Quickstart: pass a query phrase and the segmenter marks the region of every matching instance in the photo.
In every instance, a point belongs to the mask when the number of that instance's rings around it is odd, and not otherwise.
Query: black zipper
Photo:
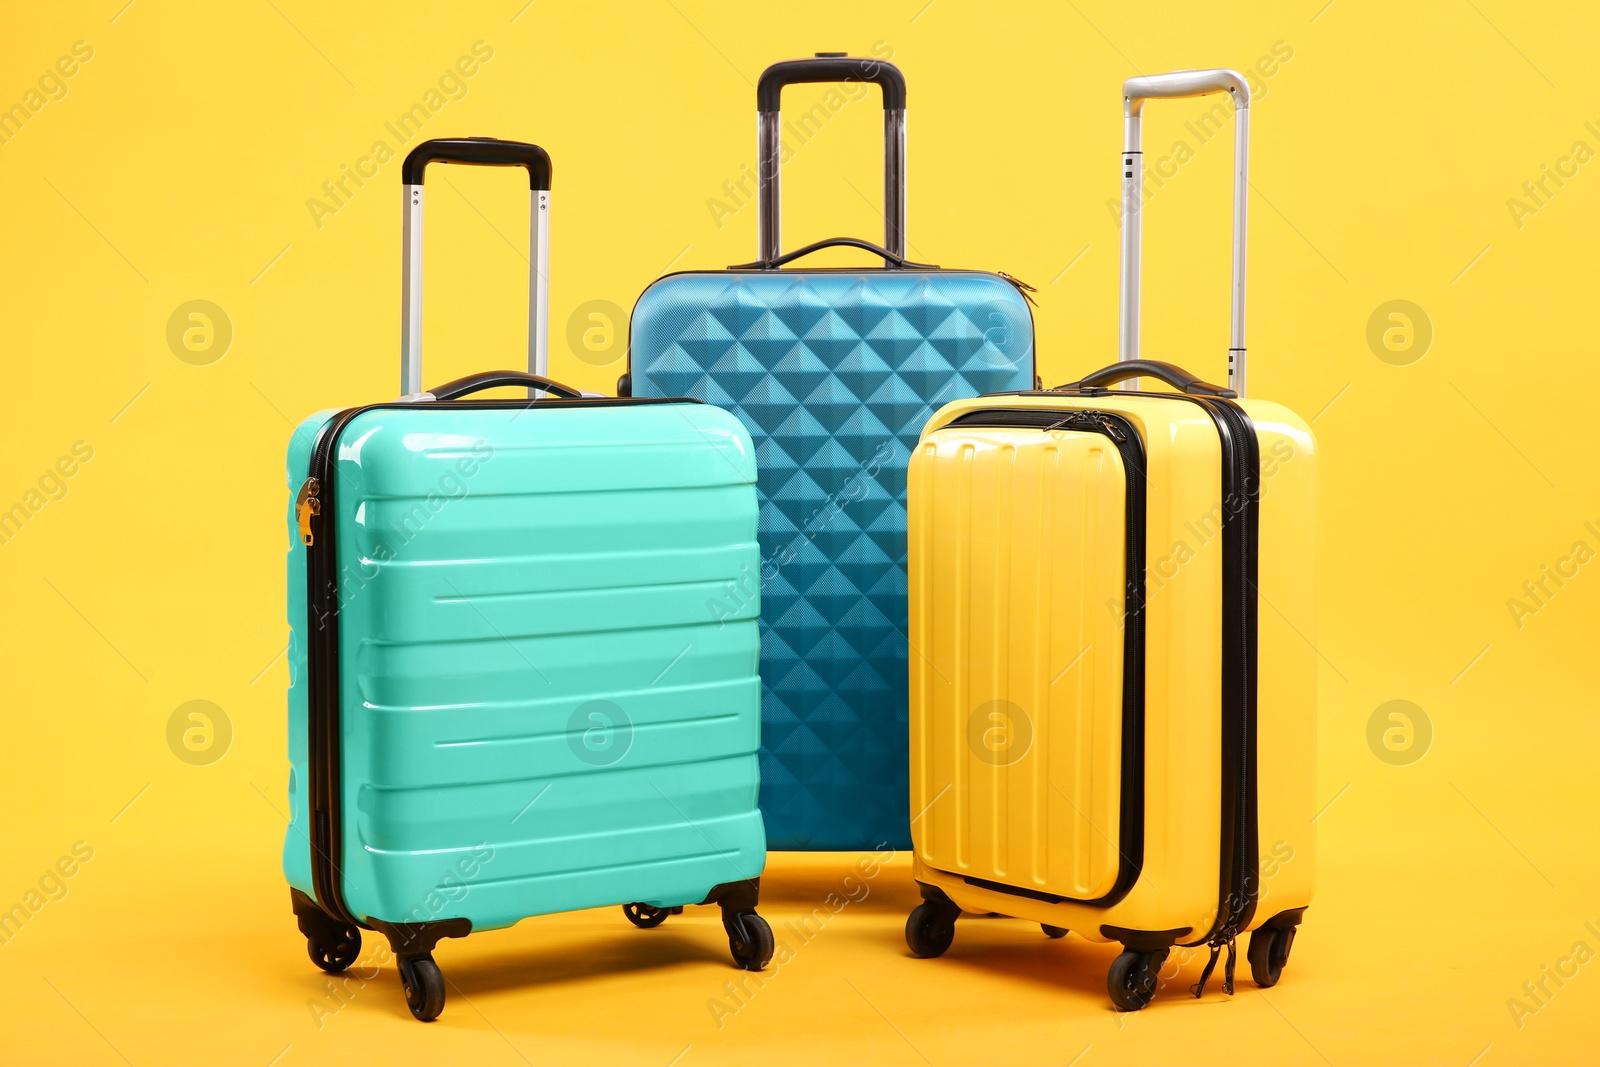
[[[1110,439],[1117,448],[1125,470],[1125,591],[1121,779],[1118,876],[1110,890],[1099,898],[1074,902],[1095,906],[1110,906],[1120,901],[1135,884],[1142,869],[1144,834],[1145,600],[1147,481],[1144,445],[1131,421],[1118,413],[1094,410],[1001,409],[969,410],[946,425],[976,428],[1030,428],[1098,433]],[[1039,897],[1035,892],[968,878],[968,883],[1017,895]]]
[[[296,523],[306,551],[307,597],[307,687],[308,793],[310,801],[312,886],[318,905],[339,922],[367,926],[351,912],[345,900],[340,862],[343,847],[339,613],[339,588],[336,546],[336,449],[341,432],[357,416],[375,410],[438,410],[555,409],[661,403],[700,403],[687,398],[546,398],[535,400],[498,400],[378,403],[342,410],[323,423],[313,447],[308,474],[296,496]]]
[[[1219,398],[1197,398],[1210,412],[1224,441],[1224,457],[1232,463],[1232,485],[1223,484],[1224,525],[1232,515],[1238,532],[1231,542],[1224,537],[1223,675],[1223,707],[1236,707],[1238,715],[1224,718],[1224,753],[1232,752],[1234,759],[1225,759],[1222,788],[1225,808],[1233,813],[1232,827],[1225,827],[1223,846],[1223,882],[1217,918],[1205,942],[1229,945],[1248,926],[1257,904],[1259,839],[1257,764],[1257,727],[1258,611],[1257,596],[1259,553],[1259,442],[1251,419],[1232,401]]]

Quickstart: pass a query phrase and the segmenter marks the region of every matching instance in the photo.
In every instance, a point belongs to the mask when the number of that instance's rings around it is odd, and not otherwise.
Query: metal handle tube
[[[1235,104],[1235,133],[1232,280],[1228,387],[1241,396],[1245,396],[1247,354],[1245,336],[1249,127],[1250,91],[1244,78],[1230,69],[1177,72],[1131,78],[1124,83],[1125,146],[1121,159],[1123,176],[1122,263],[1120,310],[1120,360],[1140,359],[1141,268],[1143,169],[1141,120],[1144,100],[1201,96],[1219,92],[1229,92]],[[1138,388],[1136,379],[1127,387]]]

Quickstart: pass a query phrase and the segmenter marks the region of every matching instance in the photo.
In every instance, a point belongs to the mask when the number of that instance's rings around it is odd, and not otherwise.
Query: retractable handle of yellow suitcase
[[[1122,157],[1123,193],[1120,361],[1140,360],[1140,299],[1143,173],[1141,126],[1143,105],[1147,99],[1192,97],[1224,92],[1231,94],[1235,107],[1234,213],[1233,238],[1231,320],[1228,386],[1242,398],[1246,389],[1245,298],[1250,90],[1243,76],[1230,69],[1207,69],[1134,77],[1124,82],[1125,147]],[[1125,388],[1137,389],[1137,379],[1128,382]]]
[[[767,67],[758,81],[758,170],[759,259],[751,266],[775,266],[782,255],[779,208],[781,137],[780,101],[782,89],[789,84],[872,82],[882,89],[885,147],[884,178],[885,249],[890,267],[905,266],[906,154],[906,84],[902,72],[890,62],[872,58],[851,57],[844,53],[818,53],[810,58],[779,62]],[[796,251],[796,256],[817,248],[845,242],[834,239]]]
[[[549,244],[548,217],[552,171],[549,155],[538,145],[481,137],[427,140],[409,153],[402,166],[404,194],[401,385],[403,397],[423,399],[421,383],[424,177],[428,165],[435,162],[495,166],[520,166],[528,171],[530,190],[530,253],[528,335],[528,373],[543,378],[549,369],[547,348]]]

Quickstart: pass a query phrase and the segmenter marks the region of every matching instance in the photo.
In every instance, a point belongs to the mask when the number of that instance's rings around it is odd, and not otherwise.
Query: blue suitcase
[[[760,260],[721,271],[690,271],[663,276],[643,292],[632,314],[628,374],[618,383],[621,396],[690,396],[734,412],[755,441],[760,497],[761,568],[729,588],[712,609],[731,613],[758,590],[761,601],[762,699],[761,802],[770,847],[780,849],[909,848],[906,537],[905,491],[907,463],[927,417],[944,403],[984,393],[1035,388],[1033,325],[1026,287],[1007,276],[914,264],[905,258],[905,82],[898,68],[881,61],[821,54],[768,67],[758,85]],[[803,82],[872,82],[882,89],[885,127],[886,245],[840,237],[779,254],[780,93],[785,85]],[[778,269],[822,247],[855,246],[882,258],[885,267],[868,269]]]
[[[706,613],[705,601],[758,563],[753,447],[730,414],[694,401],[590,398],[541,376],[550,161],[533,145],[476,139],[426,142],[406,158],[403,398],[319,415],[302,422],[289,443],[290,814],[282,862],[312,961],[335,974],[357,960],[363,927],[386,936],[414,1016],[429,1021],[444,1007],[444,983],[431,954],[440,939],[510,925],[527,916],[618,903],[639,927],[654,927],[687,904],[719,903],[736,963],[758,971],[773,954],[772,932],[754,912],[766,847],[757,801],[759,724],[757,600],[717,620]],[[489,372],[419,392],[423,170],[433,161],[526,166],[532,189],[530,368],[539,373]],[[517,400],[472,399],[474,393],[509,384],[545,394]]]

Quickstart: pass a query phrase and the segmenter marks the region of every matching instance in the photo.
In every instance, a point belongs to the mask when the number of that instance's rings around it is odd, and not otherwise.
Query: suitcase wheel
[[[1269,988],[1277,983],[1288,958],[1295,934],[1295,927],[1262,926],[1251,934],[1247,953],[1253,979],[1258,987]]]
[[[414,957],[399,957],[398,966],[407,1005],[414,1017],[421,1021],[428,1022],[437,1018],[442,1011],[446,999],[444,981],[441,973],[430,954]]]
[[[1045,924],[1041,924],[1042,931],[1051,939],[1059,939],[1065,937],[1069,931],[1065,928]]]
[[[641,929],[650,929],[660,926],[673,913],[673,909],[657,908],[641,902],[635,902],[622,905],[622,910],[632,924]]]
[[[905,929],[906,941],[913,954],[920,958],[935,958],[945,953],[953,942],[955,922],[960,910],[946,900],[934,899],[925,901],[913,910],[908,918]]]
[[[1116,958],[1109,970],[1107,984],[1110,997],[1115,1007],[1122,1011],[1139,1011],[1148,1004],[1156,992],[1160,970],[1168,955],[1167,949],[1156,952],[1125,951]]]
[[[761,971],[771,959],[775,949],[774,936],[768,923],[754,912],[724,912],[723,923],[729,937],[730,950],[736,965],[745,970]]]
[[[359,928],[328,920],[320,931],[307,937],[308,956],[318,967],[331,974],[342,973],[359,958],[362,942]]]

